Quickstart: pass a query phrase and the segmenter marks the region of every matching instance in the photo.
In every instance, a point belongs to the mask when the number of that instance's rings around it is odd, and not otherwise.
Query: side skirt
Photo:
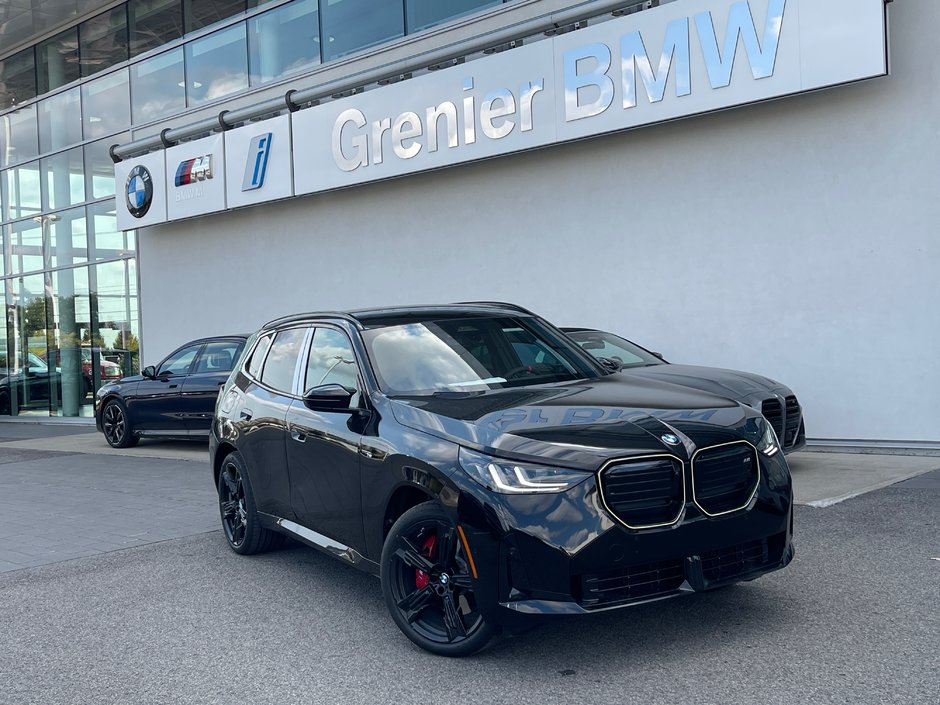
[[[276,528],[308,545],[354,566],[364,571],[375,574],[379,574],[379,564],[367,558],[353,548],[343,544],[293,521],[272,515],[258,512]]]

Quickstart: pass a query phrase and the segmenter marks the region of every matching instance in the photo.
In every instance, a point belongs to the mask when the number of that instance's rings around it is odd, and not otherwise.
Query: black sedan
[[[616,367],[632,375],[669,382],[731,398],[759,411],[768,419],[782,443],[785,454],[805,448],[805,428],[800,403],[792,390],[781,383],[757,374],[727,369],[668,363],[660,353],[652,352],[628,340],[608,332],[584,328],[566,327],[561,330],[596,358],[614,363]]]
[[[533,616],[592,613],[715,588],[785,567],[792,558],[792,488],[787,462],[767,421],[756,411],[727,398],[671,384],[612,373],[554,327],[533,314],[511,305],[464,305],[303,314],[273,321],[253,336],[220,396],[210,438],[210,458],[225,538],[235,552],[248,555],[273,548],[285,534],[381,578],[386,605],[394,622],[415,644],[437,654],[459,656],[481,649],[501,629],[527,629]]]
[[[111,447],[125,448],[135,445],[141,437],[207,437],[219,389],[226,381],[245,344],[245,334],[198,339],[187,343],[173,352],[156,366],[147,366],[140,374],[103,385],[95,395],[95,415],[97,427]]]

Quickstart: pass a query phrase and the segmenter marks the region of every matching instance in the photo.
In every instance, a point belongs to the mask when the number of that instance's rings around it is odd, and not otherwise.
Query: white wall
[[[614,330],[677,361],[746,369],[785,381],[801,397],[811,438],[940,441],[940,366],[933,361],[940,346],[940,124],[931,28],[940,25],[940,6],[906,1],[891,4],[892,76],[865,83],[399,180],[145,229],[139,237],[144,363],[152,364],[178,344],[200,335],[252,330],[266,320],[291,312],[390,304],[492,299],[519,302],[559,324],[582,324]]]

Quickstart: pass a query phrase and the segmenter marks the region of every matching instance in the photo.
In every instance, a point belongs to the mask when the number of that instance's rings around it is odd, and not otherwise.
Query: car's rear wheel
[[[132,432],[126,409],[120,401],[113,399],[107,402],[102,412],[102,428],[105,438],[109,445],[115,448],[127,448],[137,445],[139,438]]]
[[[243,459],[238,452],[232,452],[224,459],[218,481],[218,491],[220,512],[224,534],[231,549],[240,554],[249,555],[271,550],[281,542],[282,535],[261,526],[248,473]]]
[[[470,559],[456,525],[440,505],[434,502],[426,502],[407,511],[392,526],[385,544],[381,560],[381,572],[383,592],[390,614],[402,632],[418,646],[432,653],[449,656],[469,655],[483,648],[499,630],[483,618],[475,597]]]

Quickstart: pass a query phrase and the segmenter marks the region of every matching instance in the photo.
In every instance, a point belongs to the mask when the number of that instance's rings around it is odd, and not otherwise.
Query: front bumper
[[[518,614],[581,614],[629,606],[710,589],[755,578],[786,566],[793,559],[792,530],[792,486],[770,487],[765,474],[747,508],[719,516],[707,516],[691,499],[686,503],[678,521],[666,527],[631,530],[618,521],[603,504],[595,477],[561,494],[513,496],[462,492],[457,514],[468,535],[480,571],[475,590],[492,618],[505,621]],[[789,479],[782,453],[761,463],[775,463]]]

